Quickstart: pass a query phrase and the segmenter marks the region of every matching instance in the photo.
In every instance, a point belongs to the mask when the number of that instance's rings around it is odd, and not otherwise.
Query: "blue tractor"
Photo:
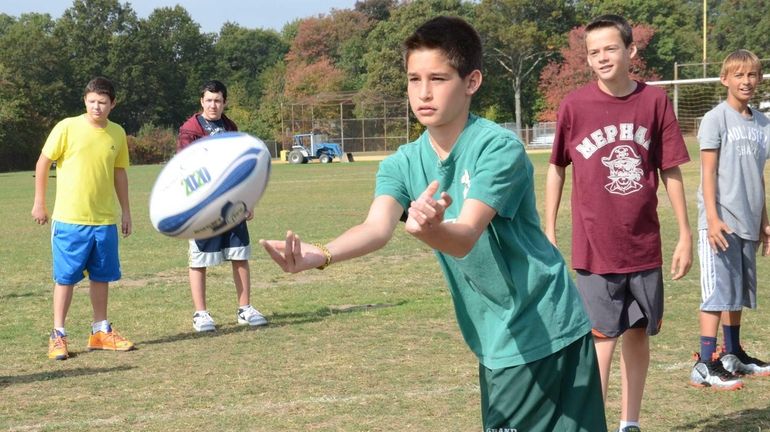
[[[335,143],[329,142],[326,135],[307,133],[309,134],[298,134],[294,135],[292,148],[287,156],[289,163],[294,164],[306,163],[312,159],[317,159],[322,163],[331,163],[335,157],[342,159],[342,151],[339,144]]]

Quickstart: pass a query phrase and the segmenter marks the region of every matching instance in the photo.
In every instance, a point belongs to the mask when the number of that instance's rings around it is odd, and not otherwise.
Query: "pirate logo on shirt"
[[[610,182],[604,186],[611,193],[621,195],[627,195],[636,192],[642,188],[642,184],[639,183],[643,173],[642,169],[638,168],[641,163],[641,158],[636,153],[633,148],[627,145],[622,145],[614,148],[608,157],[602,157],[602,163],[609,168],[609,176]]]

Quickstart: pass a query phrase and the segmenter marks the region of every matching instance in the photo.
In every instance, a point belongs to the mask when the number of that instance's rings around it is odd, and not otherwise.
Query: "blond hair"
[[[751,70],[757,72],[761,79],[762,73],[762,66],[760,60],[755,54],[748,50],[740,49],[731,53],[724,59],[720,73],[720,77],[725,77],[730,73],[743,67],[747,67]]]

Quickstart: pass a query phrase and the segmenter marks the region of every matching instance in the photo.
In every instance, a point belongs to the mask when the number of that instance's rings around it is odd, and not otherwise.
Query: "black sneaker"
[[[770,364],[756,358],[749,356],[740,346],[738,351],[733,353],[723,353],[719,359],[726,370],[734,374],[739,375],[764,376],[770,376]]]
[[[699,354],[695,353],[696,362],[692,369],[690,381],[691,385],[698,387],[711,387],[717,390],[737,390],[743,388],[743,382],[735,375],[724,368],[722,362],[718,360],[714,360],[707,362],[702,361]]]

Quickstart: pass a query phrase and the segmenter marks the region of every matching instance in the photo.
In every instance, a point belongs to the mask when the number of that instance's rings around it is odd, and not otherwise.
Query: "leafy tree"
[[[116,109],[116,119],[120,120],[129,133],[136,132],[143,123],[152,123],[161,127],[177,127],[188,116],[199,108],[199,88],[202,83],[214,76],[216,62],[208,60],[213,58],[213,35],[200,33],[200,26],[193,21],[185,9],[178,5],[173,8],[157,8],[146,19],[140,22],[137,31],[129,38],[122,38],[113,50],[115,58],[112,63],[122,90],[122,100]]]
[[[299,99],[321,93],[337,92],[342,86],[344,79],[344,73],[338,69],[325,57],[309,65],[303,65],[295,63],[287,68],[285,80],[285,94],[288,99]]]
[[[19,19],[3,20],[0,32],[0,98],[3,102],[0,113],[0,170],[32,168],[48,132],[60,118],[69,115],[63,103],[70,90],[66,83],[69,67],[59,40],[53,37],[54,22],[48,14],[23,14]],[[80,101],[80,113],[83,105]]]
[[[362,61],[365,37],[374,23],[362,12],[350,10],[333,10],[330,14],[299,21],[296,35],[292,41],[291,48],[286,56],[287,72],[287,96],[293,97],[306,94],[308,90],[318,87],[320,83],[307,84],[318,79],[312,77],[302,78],[305,72],[329,71],[334,78],[322,86],[331,92],[347,89],[354,90],[360,87],[360,77],[364,67]],[[343,79],[335,79],[342,73]],[[306,85],[301,83],[307,81]]]
[[[66,99],[69,113],[82,111],[82,88],[95,76],[104,75],[111,78],[111,74],[116,68],[111,67],[109,55],[113,50],[116,39],[121,37],[125,38],[134,33],[137,22],[136,15],[128,4],[120,5],[117,0],[73,0],[73,5],[64,12],[62,17],[57,21],[54,31],[55,38],[63,42],[65,59],[71,64],[71,74],[67,84],[71,95]]]
[[[503,68],[514,97],[515,119],[517,129],[521,129],[523,117],[521,102],[523,90],[530,85],[534,87],[540,70],[550,56],[556,53],[556,47],[560,45],[561,35],[567,32],[575,22],[575,13],[570,3],[559,0],[540,0],[535,2],[528,0],[483,0],[476,9],[479,30],[485,38],[487,56],[495,63]]]
[[[377,21],[383,21],[389,19],[391,13],[391,9],[395,7],[398,2],[395,0],[357,0],[354,6],[355,10],[363,13],[371,19]]]
[[[364,60],[367,76],[362,88],[371,94],[377,94],[383,97],[404,97],[406,90],[406,82],[402,53],[402,43],[417,27],[430,18],[442,15],[459,16],[468,19],[472,16],[473,4],[459,0],[426,0],[413,2],[405,2],[391,10],[391,17],[386,21],[380,21],[367,37]]]
[[[761,58],[770,58],[770,18],[767,1],[763,0],[727,0],[719,2],[713,28],[709,33],[709,41],[711,45],[709,49],[709,56],[716,62],[721,62],[726,55],[737,49],[749,49]]]
[[[568,93],[586,84],[594,79],[593,73],[586,60],[585,37],[585,27],[579,27],[569,32],[569,46],[561,50],[562,62],[551,61],[542,71],[539,84],[541,93],[545,96],[545,105],[539,116],[540,121],[555,121],[560,102]],[[646,67],[645,61],[641,54],[654,35],[654,30],[648,25],[638,25],[632,27],[635,43],[639,53],[632,59],[630,72],[633,79],[645,81],[659,79],[658,75]]]

